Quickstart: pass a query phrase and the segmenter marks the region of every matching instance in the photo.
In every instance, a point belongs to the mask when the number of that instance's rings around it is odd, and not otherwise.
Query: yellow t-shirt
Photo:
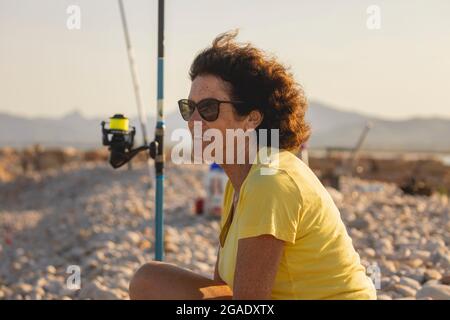
[[[239,239],[268,234],[285,241],[285,248],[273,286],[272,299],[377,299],[373,283],[366,275],[364,268],[341,219],[340,214],[331,197],[312,171],[299,159],[289,151],[281,150],[270,165],[255,161],[241,187],[238,203],[223,247],[220,248],[218,270],[220,277],[233,289],[234,276]],[[221,223],[222,228],[230,212],[234,192],[232,184],[228,181],[225,190]]]

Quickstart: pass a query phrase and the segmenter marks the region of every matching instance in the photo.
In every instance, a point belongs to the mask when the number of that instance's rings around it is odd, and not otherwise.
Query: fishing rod
[[[139,82],[137,75],[131,43],[128,33],[128,30],[124,8],[122,0],[119,0],[119,5],[129,57],[130,68],[132,75],[138,112],[144,139],[144,144],[137,148],[133,149],[136,129],[129,126],[129,119],[121,114],[117,114],[110,118],[108,128],[105,121],[101,122],[103,141],[103,145],[108,146],[110,151],[110,156],[109,161],[113,168],[118,168],[127,163],[141,151],[148,151],[151,158],[155,160],[155,175],[156,179],[155,200],[155,260],[162,261],[164,258],[164,218],[163,214],[164,188],[164,134],[165,128],[163,106],[163,94],[164,48],[163,44],[164,38],[164,0],[158,0],[158,43],[157,78],[157,119],[155,131],[155,139],[149,143],[147,142],[145,120],[144,121],[145,113],[142,106]]]
[[[156,189],[156,205],[155,228],[155,259],[161,261],[164,259],[164,224],[163,205],[164,197],[163,193],[164,185],[164,150],[163,146],[164,142],[164,134],[165,128],[163,106],[164,80],[163,82],[164,68],[164,0],[158,0],[158,54],[157,85],[157,120],[155,132],[155,139],[158,150],[155,156]]]
[[[140,89],[140,83],[137,71],[137,69],[134,57],[134,51],[130,39],[123,1],[122,0],[118,0],[119,7],[126,45],[131,75],[132,77],[138,114],[139,122],[140,122],[143,139],[145,145],[147,144],[146,121],[146,116],[145,111],[142,104],[142,97]]]
[[[136,106],[137,104],[138,117],[140,125],[143,138],[144,145],[148,145],[147,138],[147,118],[145,110],[143,107],[142,98],[140,87],[140,83],[134,56],[134,51],[131,42],[129,34],[124,5],[122,0],[118,0],[119,11],[120,13],[127,51],[128,60],[132,79],[135,96]],[[149,177],[153,176],[151,174],[152,170],[149,157],[148,156],[146,160]],[[131,169],[131,162],[129,162],[129,169]]]

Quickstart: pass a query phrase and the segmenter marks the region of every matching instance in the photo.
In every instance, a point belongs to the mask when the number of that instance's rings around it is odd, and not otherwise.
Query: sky
[[[190,85],[188,70],[196,54],[209,45],[218,34],[239,27],[238,41],[249,42],[275,56],[284,64],[290,67],[297,81],[303,86],[309,100],[319,101],[344,110],[356,111],[389,119],[403,119],[411,117],[450,117],[450,1],[446,0],[350,0],[334,1],[324,0],[296,1],[232,0],[227,1],[197,0],[167,0],[165,19],[165,75],[164,88],[166,113],[176,110],[176,101],[188,96]],[[117,0],[0,0],[0,112],[31,117],[59,117],[77,109],[87,117],[108,116],[118,112],[132,116],[137,113]],[[149,114],[156,115],[157,0],[124,0],[131,38],[135,52],[145,108]],[[68,9],[72,4],[80,7],[80,29],[67,29]],[[366,21],[374,16],[366,11],[371,4],[380,9],[380,29],[369,29]]]

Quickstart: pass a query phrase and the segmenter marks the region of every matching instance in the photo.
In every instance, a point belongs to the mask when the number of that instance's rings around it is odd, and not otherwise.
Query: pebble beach
[[[137,163],[131,171],[126,168],[114,170],[104,163],[72,163],[60,169],[24,175],[12,181],[0,183],[0,299],[128,299],[128,285],[133,274],[141,265],[154,258],[153,226],[154,200],[153,177],[149,177],[144,163]],[[430,197],[405,195],[395,184],[367,181],[354,178],[344,178],[340,190],[327,188],[339,209],[355,247],[377,287],[378,299],[450,299],[450,206],[448,196],[435,194]],[[165,260],[203,275],[212,278],[218,245],[219,225],[217,218],[194,215],[193,208],[195,199],[205,195],[203,179],[207,166],[167,164],[165,185]],[[69,286],[73,270],[79,270],[79,287]]]

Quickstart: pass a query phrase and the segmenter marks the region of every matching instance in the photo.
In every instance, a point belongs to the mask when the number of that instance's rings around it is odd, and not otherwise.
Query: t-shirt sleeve
[[[272,235],[281,240],[294,244],[296,239],[299,217],[301,206],[301,199],[299,189],[291,177],[285,172],[280,170],[272,175],[258,175],[247,184],[240,200],[239,208],[238,239],[253,237],[266,234]]]

